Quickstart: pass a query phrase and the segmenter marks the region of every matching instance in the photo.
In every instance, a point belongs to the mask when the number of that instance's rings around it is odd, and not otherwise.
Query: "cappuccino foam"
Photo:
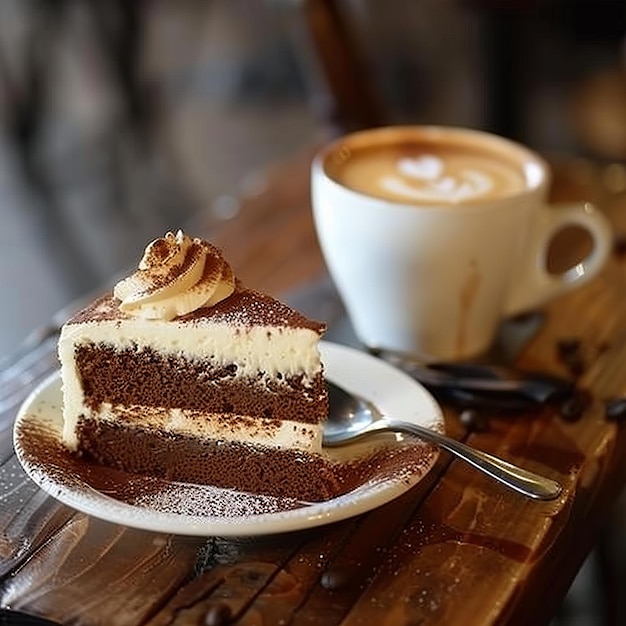
[[[361,193],[393,201],[450,205],[500,198],[516,194],[524,190],[526,183],[522,168],[500,155],[495,155],[470,146],[457,146],[444,144],[407,142],[394,144],[364,146],[352,149],[345,145],[330,155],[326,163],[327,173],[340,184]]]

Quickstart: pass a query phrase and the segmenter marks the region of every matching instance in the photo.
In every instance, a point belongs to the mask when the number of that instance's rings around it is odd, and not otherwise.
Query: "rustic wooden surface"
[[[152,533],[119,526],[75,512],[44,494],[27,479],[9,449],[0,467],[0,604],[67,624],[116,626],[206,624],[434,625],[541,624],[550,621],[595,540],[626,480],[626,427],[605,417],[605,401],[626,393],[626,262],[616,252],[599,278],[546,308],[541,328],[520,351],[516,365],[571,376],[555,348],[560,338],[580,340],[585,367],[577,373],[579,385],[591,393],[592,402],[579,421],[567,421],[553,408],[515,416],[502,412],[491,417],[487,432],[468,434],[460,424],[456,410],[445,407],[448,431],[476,446],[560,480],[566,488],[562,497],[553,503],[530,502],[444,456],[423,482],[395,501],[360,517],[316,529],[257,539],[192,538]],[[278,294],[323,278],[324,266],[313,231],[308,199],[309,152],[259,177],[255,193],[242,197],[240,213],[219,228],[215,237],[243,279],[252,286]],[[626,231],[626,173],[577,162],[564,162],[556,171],[554,197],[563,200],[585,197],[596,201],[614,221],[617,232]],[[565,248],[572,256],[580,245],[572,235]]]

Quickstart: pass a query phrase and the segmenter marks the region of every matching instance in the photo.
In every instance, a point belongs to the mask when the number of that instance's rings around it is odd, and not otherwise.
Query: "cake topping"
[[[170,320],[178,316],[184,315],[203,307],[212,306],[231,295],[235,287],[234,272],[217,248],[200,238],[191,238],[180,230],[175,234],[170,231],[147,246],[136,272],[117,283],[114,289],[114,296],[121,301],[120,308],[123,312],[142,318]]]

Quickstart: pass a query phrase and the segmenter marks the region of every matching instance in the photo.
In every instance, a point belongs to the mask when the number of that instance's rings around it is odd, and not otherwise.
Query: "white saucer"
[[[203,498],[208,502],[215,502],[217,493],[222,491],[224,498],[246,498],[246,495],[202,485],[172,485],[172,491],[131,504],[107,495],[108,489],[96,488],[83,476],[70,475],[66,465],[53,463],[44,446],[34,444],[31,432],[39,430],[52,437],[53,444],[60,445],[62,422],[61,408],[62,404],[60,375],[56,373],[39,386],[22,405],[17,417],[14,432],[16,454],[28,475],[44,490],[62,502],[80,511],[118,524],[159,532],[201,536],[250,536],[298,530],[335,522],[373,509],[401,495],[421,480],[437,461],[438,451],[429,447],[421,451],[420,470],[408,476],[402,476],[387,470],[377,470],[359,487],[348,493],[321,503],[298,504],[297,508],[256,513],[253,507],[237,512],[211,511],[211,504],[203,504]],[[327,378],[348,390],[369,398],[386,414],[443,431],[444,425],[441,409],[429,393],[412,378],[379,359],[351,348],[327,342],[321,342],[321,352]],[[365,443],[333,450],[328,453],[343,459],[362,453],[365,446],[375,444]],[[181,512],[173,512],[173,500],[180,497],[180,507],[174,502],[174,509]],[[394,444],[399,435],[391,435],[390,444]]]

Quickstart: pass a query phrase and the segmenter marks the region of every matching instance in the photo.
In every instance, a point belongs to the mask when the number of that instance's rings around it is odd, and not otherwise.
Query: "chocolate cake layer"
[[[321,375],[316,377],[311,386],[303,385],[302,375],[280,375],[266,380],[260,371],[258,379],[237,376],[237,365],[213,366],[205,362],[193,362],[183,358],[160,354],[150,349],[117,351],[113,346],[88,344],[77,348],[75,354],[77,369],[82,383],[85,404],[95,410],[104,402],[121,406],[142,405],[148,407],[179,408],[218,413],[233,413],[246,416],[256,416],[278,420],[288,420],[310,424],[316,424],[327,415],[327,401],[324,391],[324,381]]]
[[[196,438],[144,428],[128,428],[118,422],[112,423],[89,419],[80,419],[77,429],[82,454],[91,457],[97,462],[133,473],[153,476],[179,482],[205,484],[247,492],[278,497],[287,497],[310,502],[327,500],[343,490],[333,464],[320,455],[231,442],[202,441]]]

